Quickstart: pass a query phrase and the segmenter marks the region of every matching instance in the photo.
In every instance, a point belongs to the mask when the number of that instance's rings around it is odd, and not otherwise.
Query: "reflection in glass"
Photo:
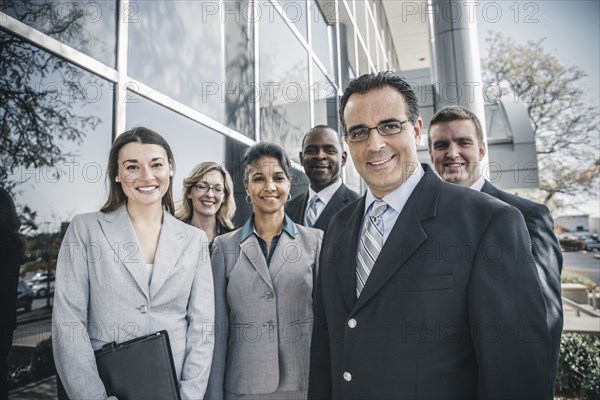
[[[115,11],[116,3],[107,1],[53,0],[38,0],[34,1],[12,0],[1,0],[0,5],[0,11],[82,52],[102,62],[111,67],[115,67],[116,41],[116,24]],[[124,18],[135,18],[134,2],[130,4],[124,12]]]
[[[43,227],[45,232],[53,232],[58,230],[62,222],[67,221],[75,214],[99,209],[106,198],[104,187],[104,173],[111,141],[113,94],[113,86],[104,80],[14,37],[0,32],[1,49],[0,60],[0,70],[5,71],[0,77],[0,117],[2,121],[0,185],[14,194],[26,230],[35,231]]]
[[[260,20],[260,72],[261,86],[260,102],[261,140],[275,142],[288,150],[289,155],[296,158],[301,146],[301,139],[310,126],[308,86],[308,58],[307,51],[294,37],[281,18],[276,16],[275,20],[271,23],[264,20]]]
[[[254,72],[254,54],[253,50],[254,42],[252,19],[235,18],[235,14],[226,13],[223,18],[225,31],[225,86],[227,90],[224,96],[226,117],[225,124],[229,127],[253,139],[255,138],[255,112],[256,98]],[[223,7],[228,8],[235,4],[242,10],[250,8],[250,0],[233,2],[229,1],[223,3]]]
[[[218,2],[174,1],[146,1],[135,3],[137,8],[137,23],[129,25],[128,72],[132,77],[220,122],[225,123],[224,102],[225,87],[224,66],[224,58],[222,42],[223,26]],[[232,12],[236,12],[234,3]]]
[[[309,14],[307,13],[306,2],[305,0],[280,0],[278,1],[281,6],[286,17],[287,21],[293,23],[302,35],[306,41],[308,40],[307,31],[307,21]],[[266,1],[258,4],[265,4],[265,7],[269,7]]]
[[[333,77],[334,73],[332,51],[332,27],[329,26],[323,14],[315,1],[311,0],[311,31],[312,41],[311,46],[321,62],[325,67],[329,75]]]
[[[337,89],[322,72],[317,65],[313,63],[313,71],[314,81],[311,87],[314,98],[314,125],[324,124],[338,131],[337,101]]]
[[[339,9],[340,15],[339,20],[340,42],[341,73],[342,87],[346,87],[351,79],[356,78],[358,69],[356,62],[355,37],[352,22],[344,4],[345,3],[340,3]]]

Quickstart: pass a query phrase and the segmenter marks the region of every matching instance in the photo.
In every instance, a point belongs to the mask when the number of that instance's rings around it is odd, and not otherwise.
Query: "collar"
[[[250,218],[249,218],[241,229],[240,243],[246,240],[250,236],[254,233],[257,237],[261,237],[256,231],[254,225],[254,213]],[[296,230],[295,226],[292,220],[285,213],[283,228],[277,235],[278,236],[284,231],[293,239],[295,238]]]
[[[382,198],[386,203],[398,213],[400,213],[405,204],[419,182],[424,175],[425,172],[420,163],[416,163],[417,167],[411,176],[397,188],[392,192]],[[373,202],[379,198],[374,196],[369,188],[366,193],[365,208],[363,213],[363,217],[370,208]]]
[[[469,188],[477,191],[481,191],[485,183],[485,179],[484,178],[481,174],[477,181],[474,182]]]
[[[318,195],[320,200],[326,205],[331,199],[337,191],[342,185],[342,181],[338,178],[335,182],[323,189],[319,192],[314,191],[309,184],[308,202],[316,195]]]

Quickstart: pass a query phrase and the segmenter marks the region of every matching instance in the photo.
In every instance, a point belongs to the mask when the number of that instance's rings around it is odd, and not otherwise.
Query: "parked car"
[[[29,285],[35,297],[46,297],[48,292],[48,277],[40,277],[42,278],[33,279],[29,281]],[[50,279],[50,295],[54,290],[55,280],[52,276]]]
[[[32,307],[32,303],[34,298],[34,294],[32,290],[23,280],[19,280],[18,284],[17,299],[17,310],[22,308],[26,311],[31,311]]]
[[[585,250],[590,251],[596,251],[600,250],[600,240],[597,234],[592,234],[592,235],[585,237],[584,242],[585,240]]]

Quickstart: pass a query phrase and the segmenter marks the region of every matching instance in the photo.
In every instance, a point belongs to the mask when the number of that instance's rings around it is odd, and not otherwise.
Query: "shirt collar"
[[[476,180],[473,184],[469,187],[474,190],[481,191],[485,183],[485,179],[484,178],[481,174],[477,181]]]
[[[340,187],[341,187],[342,183],[341,179],[338,178],[335,182],[318,192],[314,191],[309,184],[309,194],[308,201],[318,194],[319,199],[326,205],[331,199]]]
[[[405,204],[424,174],[424,170],[420,163],[417,163],[417,167],[411,176],[397,188],[382,199],[393,209],[398,213],[400,213]],[[365,215],[374,201],[379,199],[373,195],[370,189],[368,189],[366,194],[365,209],[363,215]]]
[[[260,237],[256,231],[254,225],[254,213],[246,222],[242,228],[241,231],[240,243],[246,240],[250,235],[254,234],[258,237]],[[284,231],[293,239],[295,240],[296,228],[292,220],[285,213],[284,218],[284,222],[282,230],[276,235],[278,236]]]

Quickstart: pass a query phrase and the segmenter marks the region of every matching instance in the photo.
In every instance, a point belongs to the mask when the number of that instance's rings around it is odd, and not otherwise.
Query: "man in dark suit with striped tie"
[[[364,196],[335,215],[324,234],[314,301],[314,326],[310,356],[309,399],[464,399],[469,398],[552,399],[552,381],[549,350],[550,344],[543,296],[532,255],[525,220],[517,209],[490,196],[445,182],[426,164],[419,164],[417,150],[423,125],[415,93],[407,82],[391,72],[362,75],[349,83],[340,101],[340,116],[354,165],[369,188]]]
[[[475,114],[461,106],[448,106],[438,111],[433,117],[429,125],[428,140],[429,153],[437,173],[446,181],[488,194],[518,209],[524,217],[530,238],[533,255],[544,294],[547,314],[547,322],[552,342],[551,350],[553,375],[556,375],[558,364],[563,318],[560,277],[563,259],[559,244],[553,229],[553,219],[547,207],[498,189],[481,175],[481,162],[486,152],[481,123]]]
[[[334,215],[348,204],[360,197],[357,193],[350,190],[341,180],[341,171],[346,162],[347,155],[340,137],[336,131],[324,125],[317,125],[307,132],[303,138],[302,147],[299,157],[310,182],[309,190],[295,197],[286,204],[286,214],[296,223],[323,230]]]

